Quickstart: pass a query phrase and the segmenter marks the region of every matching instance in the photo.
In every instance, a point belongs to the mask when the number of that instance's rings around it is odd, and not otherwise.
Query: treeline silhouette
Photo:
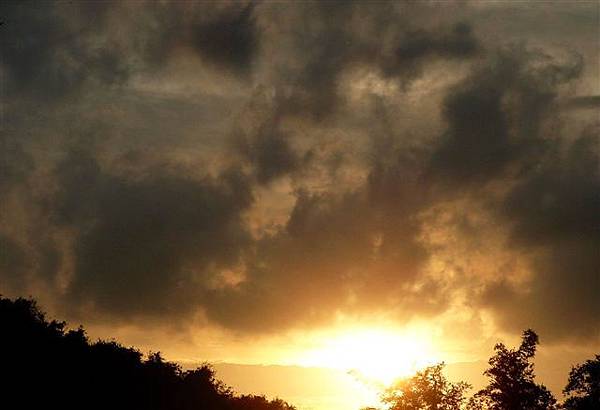
[[[216,378],[213,369],[207,364],[190,371],[183,371],[177,364],[163,360],[159,352],[145,356],[138,350],[125,347],[113,341],[90,342],[83,328],[67,331],[65,322],[48,321],[33,300],[20,298],[13,300],[0,297],[0,409],[37,409],[170,410],[291,410],[295,408],[280,399],[269,400],[262,396],[250,395],[238,395]]]
[[[523,332],[521,344],[518,348],[510,349],[500,342],[494,346],[495,353],[488,361],[489,366],[483,374],[489,378],[488,385],[470,397],[465,394],[471,387],[467,382],[448,382],[443,373],[444,363],[428,367],[416,373],[413,377],[399,381],[386,390],[382,396],[382,400],[387,406],[387,410],[556,410],[560,409],[571,410],[600,410],[600,354],[582,364],[574,366],[569,374],[568,383],[563,391],[566,397],[563,403],[559,403],[550,391],[544,385],[535,383],[534,366],[532,362],[539,342],[537,334],[529,328]]]
[[[113,341],[90,342],[83,328],[67,331],[65,322],[48,321],[33,300],[20,298],[13,300],[0,297],[0,408],[22,409],[189,410],[294,410],[293,406],[279,399],[269,400],[263,396],[235,394],[232,389],[217,379],[213,370],[207,363],[194,370],[184,371],[176,364],[164,360],[158,352],[145,356],[137,349],[124,347]],[[521,344],[518,348],[510,349],[500,342],[494,347],[495,353],[488,361],[489,367],[484,373],[489,379],[488,385],[468,398],[467,391],[472,387],[466,382],[448,382],[443,373],[444,363],[425,368],[410,378],[400,380],[382,393],[382,401],[388,410],[600,410],[600,355],[572,368],[564,391],[565,400],[560,404],[546,387],[535,382],[533,360],[539,340],[537,334],[530,329],[523,332]]]

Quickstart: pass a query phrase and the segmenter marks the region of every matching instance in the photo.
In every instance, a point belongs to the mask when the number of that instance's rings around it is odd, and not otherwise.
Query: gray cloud
[[[599,206],[597,193],[600,187],[598,168],[597,126],[588,128],[582,137],[568,136],[569,128],[559,119],[560,105],[557,96],[559,85],[575,80],[583,70],[581,57],[575,54],[561,63],[538,50],[513,47],[501,51],[484,66],[475,70],[446,97],[444,115],[449,127],[433,153],[430,165],[434,180],[440,180],[451,187],[449,195],[463,195],[476,187],[489,195],[486,206],[500,218],[509,232],[506,246],[526,262],[532,276],[524,282],[512,283],[509,275],[497,277],[484,286],[480,304],[493,310],[500,324],[511,331],[526,327],[534,327],[551,339],[598,336],[598,304],[592,295],[599,292],[597,248],[600,244],[597,211]],[[498,192],[498,184],[507,188],[506,192]],[[490,192],[484,189],[491,184],[497,184]]]
[[[424,66],[437,59],[464,60],[477,55],[480,47],[468,23],[459,23],[441,27],[429,24],[417,29],[409,16],[418,14],[429,7],[416,3],[397,5],[390,3],[374,7],[358,2],[335,2],[331,3],[304,3],[297,11],[299,21],[307,23],[295,26],[284,33],[290,36],[289,42],[295,52],[293,56],[295,68],[285,67],[279,74],[279,110],[289,114],[308,114],[312,119],[324,120],[345,104],[338,89],[345,86],[339,83],[341,75],[354,68],[365,66],[406,86],[422,75]]]
[[[151,318],[167,322],[187,320],[202,313],[211,324],[249,333],[328,324],[340,313],[360,316],[381,312],[399,321],[442,314],[464,294],[474,296],[463,308],[491,310],[499,328],[511,331],[530,325],[555,341],[597,335],[600,315],[594,295],[598,293],[598,135],[589,114],[597,98],[573,94],[590,78],[589,48],[559,54],[544,33],[533,45],[508,43],[495,32],[504,26],[470,5],[384,4],[352,3],[302,3],[289,8],[276,4],[105,3],[98,5],[11,3],[3,6],[5,34],[2,38],[4,93],[16,102],[4,107],[0,187],[5,211],[0,216],[1,275],[11,292],[39,291],[32,283],[42,281],[46,298],[70,314],[107,322]],[[468,265],[472,255],[455,248],[440,257],[441,247],[431,239],[440,230],[427,217],[446,217],[458,238],[447,237],[447,248],[460,241],[470,242],[469,253],[486,253],[488,266],[508,254],[526,267],[526,275],[505,264],[494,276]],[[588,41],[589,33],[570,24],[570,37]],[[482,212],[495,224],[473,223]],[[540,17],[523,9],[525,22]]]
[[[567,108],[575,109],[582,108],[595,108],[600,106],[600,96],[584,96],[580,97],[570,98],[565,104]]]
[[[121,51],[95,30],[108,8],[94,4],[80,4],[71,8],[52,3],[16,2],[7,2],[3,7],[4,23],[2,41],[3,65],[7,75],[3,82],[7,88],[4,92],[11,96],[25,94],[37,99],[44,99],[62,97],[76,92],[85,83],[94,82],[104,85],[119,84],[126,80],[129,74],[129,68],[121,56]],[[70,12],[88,15],[86,20],[70,19]]]
[[[8,237],[2,235],[0,238],[0,247],[2,251],[0,254],[0,273],[5,282],[4,285],[12,291],[21,292],[26,288],[26,274],[29,267],[25,250]]]
[[[394,48],[391,56],[382,61],[382,72],[387,76],[404,76],[411,80],[420,74],[428,59],[435,58],[463,59],[472,57],[478,53],[480,46],[472,31],[471,26],[465,23],[458,23],[450,30],[430,32],[423,30],[408,31],[402,34],[402,38]]]
[[[264,184],[268,183],[282,176],[289,174],[298,169],[300,165],[300,159],[297,154],[290,145],[288,138],[280,129],[277,119],[274,119],[260,125],[253,135],[245,136],[241,135],[236,138],[235,145],[241,156],[254,166],[254,172],[259,183]]]
[[[69,297],[76,306],[91,306],[98,311],[125,318],[142,315],[161,316],[187,311],[203,302],[197,294],[217,272],[237,264],[249,238],[239,214],[250,204],[252,197],[244,177],[234,170],[214,178],[194,180],[189,177],[171,174],[165,170],[146,175],[138,180],[128,180],[102,172],[94,158],[83,152],[71,152],[57,170],[61,188],[56,198],[57,222],[75,227],[77,231],[74,250],[76,261],[73,281],[69,288]]]
[[[277,331],[283,324],[311,326],[330,322],[338,311],[354,312],[358,314],[388,310],[401,322],[416,315],[426,317],[441,311],[447,302],[443,285],[422,277],[418,273],[427,256],[426,252],[414,238],[414,227],[397,217],[376,217],[377,207],[361,192],[348,193],[339,197],[299,192],[285,229],[258,242],[256,252],[247,262],[247,281],[236,288],[228,288],[209,292],[212,303],[207,306],[209,317],[233,329],[249,331]]]
[[[511,222],[510,246],[521,251],[530,252],[534,255],[531,262],[535,275],[525,289],[504,285],[493,284],[486,290],[484,298],[504,288],[505,295],[493,307],[505,325],[512,329],[530,323],[534,324],[549,337],[599,337],[600,304],[595,296],[600,292],[600,259],[597,254],[600,243],[600,219],[597,212],[600,207],[600,177],[598,165],[598,134],[596,129],[568,144],[562,152],[553,152],[540,167],[513,188],[502,205],[502,212]],[[520,315],[515,310],[516,305],[526,314]]]
[[[203,56],[217,64],[240,74],[247,74],[258,51],[259,35],[255,19],[253,15],[255,4],[250,2],[240,10],[227,10],[215,19],[211,21],[203,22],[193,28],[192,46]]]
[[[431,165],[433,172],[448,180],[464,184],[471,180],[486,181],[506,170],[507,166],[517,164],[526,156],[529,163],[537,160],[548,144],[539,128],[545,116],[553,111],[557,85],[577,78],[582,69],[581,56],[574,56],[573,60],[563,64],[552,61],[547,55],[515,46],[500,50],[485,66],[476,69],[445,98],[444,115],[448,123],[448,128],[431,160]]]

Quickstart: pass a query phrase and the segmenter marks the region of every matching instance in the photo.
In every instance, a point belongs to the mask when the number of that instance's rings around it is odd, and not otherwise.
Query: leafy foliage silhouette
[[[183,371],[178,365],[164,360],[158,351],[145,357],[136,349],[124,347],[113,341],[90,342],[83,328],[66,330],[66,322],[48,321],[33,300],[20,298],[14,301],[0,296],[0,390],[2,394],[2,403],[19,403],[13,408],[102,409],[187,410],[191,409],[230,410],[293,410],[294,407],[281,400],[268,400],[262,396],[234,394],[233,390],[216,379],[214,370],[207,364],[190,371]]]
[[[535,383],[534,366],[530,361],[534,357],[539,340],[537,335],[533,330],[529,329],[523,332],[521,346],[517,349],[509,349],[502,343],[495,344],[495,355],[490,358],[488,362],[490,366],[484,373],[490,380],[488,386],[476,393],[469,403],[468,408],[474,410],[484,409],[489,410],[548,410],[556,408],[556,400],[546,387]]]
[[[417,372],[416,375],[408,379],[401,380],[387,390],[382,397],[382,401],[388,405],[389,410],[452,410],[461,408],[466,399],[464,394],[471,386],[464,382],[453,383],[448,381],[443,374],[444,363],[440,363]]]
[[[158,351],[145,356],[137,349],[125,347],[114,341],[90,342],[83,328],[67,330],[65,322],[47,319],[34,300],[21,298],[13,300],[0,296],[0,390],[2,403],[18,403],[17,408],[101,409],[188,410],[296,410],[293,406],[280,399],[271,400],[255,395],[238,395],[229,387],[215,378],[215,372],[208,363],[193,370],[183,371],[177,364],[165,361]],[[417,372],[413,377],[399,381],[383,392],[382,401],[388,410],[526,410],[585,410],[600,409],[600,355],[572,368],[564,392],[566,399],[560,407],[547,387],[535,383],[534,367],[531,361],[535,355],[539,339],[535,332],[530,329],[523,332],[521,345],[516,349],[509,349],[502,343],[495,344],[495,355],[489,359],[490,367],[483,373],[490,378],[488,386],[478,392],[467,402],[464,394],[471,386],[464,382],[449,382],[443,374],[444,362]]]
[[[570,372],[568,382],[563,392],[567,397],[564,403],[564,408],[568,410],[585,410],[600,409],[600,355],[596,355],[594,359],[587,360],[585,363],[574,366]]]

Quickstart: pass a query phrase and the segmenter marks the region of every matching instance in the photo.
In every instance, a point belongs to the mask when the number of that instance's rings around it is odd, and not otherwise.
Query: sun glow
[[[430,342],[425,337],[414,334],[405,334],[392,331],[377,329],[362,329],[341,333],[326,340],[320,347],[308,352],[302,360],[303,364],[312,366],[327,367],[345,370],[358,379],[366,383],[386,386],[391,384],[394,380],[414,374],[417,370],[437,362],[436,356]]]

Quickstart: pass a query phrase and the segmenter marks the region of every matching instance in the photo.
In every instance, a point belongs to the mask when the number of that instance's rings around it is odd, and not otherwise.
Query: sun
[[[374,383],[386,386],[390,385],[394,380],[414,374],[417,370],[437,362],[436,356],[429,340],[421,335],[404,333],[385,329],[355,329],[337,334],[324,341],[321,346],[307,353],[302,361],[308,365],[341,369],[351,373],[356,377],[370,383]]]

